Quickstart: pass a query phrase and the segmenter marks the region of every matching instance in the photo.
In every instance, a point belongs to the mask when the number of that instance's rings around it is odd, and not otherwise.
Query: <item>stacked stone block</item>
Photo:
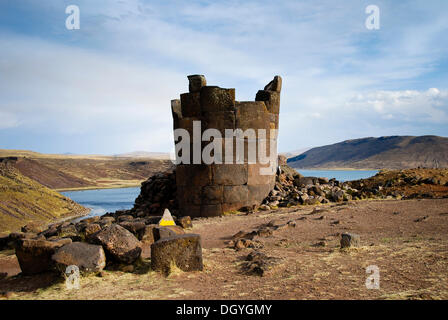
[[[176,183],[180,214],[195,217],[219,216],[226,212],[259,205],[274,187],[275,183],[275,169],[272,174],[266,175],[260,174],[260,169],[270,165],[261,163],[258,154],[258,142],[262,142],[266,149],[262,151],[265,155],[269,157],[269,147],[278,137],[270,135],[270,129],[278,129],[281,85],[281,78],[277,76],[262,90],[258,91],[255,101],[235,102],[235,89],[227,89],[214,86],[207,86],[205,77],[201,75],[190,75],[189,80],[189,92],[180,95],[180,100],[172,100],[171,104],[173,117],[174,129],[181,128],[187,130],[190,136],[190,147],[189,164],[178,164],[176,171]],[[202,151],[211,141],[201,142],[195,145],[192,138],[195,133],[201,136],[206,129],[217,129],[223,138],[214,140],[215,146],[220,146],[222,153],[222,163],[207,164],[201,159],[196,159],[193,155],[194,147]],[[256,133],[254,137],[225,138],[225,129],[240,129],[244,131],[252,128]],[[248,148],[256,144],[257,152],[254,158],[248,158]],[[236,153],[237,142],[244,146],[244,155],[237,158]],[[200,127],[195,130],[193,125],[194,121],[200,121]],[[223,163],[227,156],[232,159],[232,163]],[[265,129],[266,135],[260,135],[258,129]],[[277,159],[277,149],[272,159]],[[226,143],[231,148],[226,150]]]

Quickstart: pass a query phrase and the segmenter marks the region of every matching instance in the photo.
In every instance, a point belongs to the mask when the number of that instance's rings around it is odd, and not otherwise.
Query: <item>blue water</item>
[[[140,187],[136,187],[132,188],[102,189],[78,191],[60,192],[64,195],[70,198],[76,202],[86,207],[91,209],[90,213],[86,216],[77,219],[77,221],[90,217],[103,215],[108,212],[114,212],[118,210],[132,209],[135,200],[140,192]],[[377,170],[354,170],[350,171],[338,170],[305,170],[299,169],[298,172],[305,176],[324,177],[331,179],[331,178],[335,178],[339,181],[348,181],[371,177],[377,173]]]
[[[309,170],[295,169],[300,173],[305,176],[320,177],[324,177],[329,179],[334,178],[339,181],[348,181],[368,178],[378,173],[378,170]]]
[[[79,220],[95,216],[100,216],[108,212],[114,212],[118,210],[130,209],[133,207],[135,199],[136,199],[140,192],[140,187],[136,187],[132,188],[102,189],[78,191],[60,192],[64,195],[70,198],[83,206],[91,209],[90,213]]]

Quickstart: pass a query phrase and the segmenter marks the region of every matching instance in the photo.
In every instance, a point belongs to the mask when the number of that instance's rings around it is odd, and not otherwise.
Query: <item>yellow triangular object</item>
[[[176,225],[172,216],[169,210],[167,209],[165,209],[164,213],[160,221],[159,222],[159,226],[169,226]]]

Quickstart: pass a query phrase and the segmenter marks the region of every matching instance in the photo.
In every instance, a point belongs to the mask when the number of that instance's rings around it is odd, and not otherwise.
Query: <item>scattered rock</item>
[[[84,232],[86,239],[92,237],[92,236],[102,230],[100,225],[96,223],[92,223],[85,228]]]
[[[100,221],[101,219],[101,217],[99,216],[92,216],[94,217],[87,218],[81,221],[84,222],[87,224],[95,223]]]
[[[190,216],[183,216],[178,219],[177,222],[181,227],[185,229],[190,228],[194,227],[193,226]]]
[[[239,239],[235,241],[234,246],[233,246],[235,250],[241,250],[247,248],[254,247],[254,242],[253,244],[252,240],[246,239]]]
[[[341,235],[341,239],[340,242],[341,248],[358,247],[360,246],[360,236],[356,234],[348,233],[344,233]]]
[[[83,239],[82,235],[81,235],[73,224],[72,224],[65,226],[61,226],[58,232],[58,237],[61,238],[69,238],[73,240],[71,241],[82,241]]]
[[[93,243],[102,245],[107,255],[111,257],[114,261],[131,264],[136,261],[139,257],[142,251],[140,242],[138,240],[133,234],[121,226],[113,223],[111,226],[107,227],[92,237],[92,241]]]
[[[146,225],[144,222],[136,221],[123,221],[125,222],[120,222],[119,225],[123,227],[135,235],[139,235],[137,234],[141,231],[140,230],[144,229]]]
[[[118,217],[118,222],[130,221],[134,220],[134,217],[131,215],[122,215]]]
[[[269,257],[265,254],[259,251],[253,251],[249,253],[242,265],[243,271],[247,273],[256,275],[261,276],[265,275],[268,270],[275,264],[278,259],[279,258]]]
[[[413,221],[415,222],[420,222],[424,221],[430,217],[428,216],[425,216],[418,218]]]
[[[102,246],[79,242],[73,242],[58,249],[51,259],[55,262],[56,266],[60,271],[65,272],[66,268],[71,265],[76,265],[82,273],[89,273],[101,271],[106,265],[106,257]]]
[[[183,235],[177,235],[172,237],[159,240],[151,245],[151,266],[153,270],[160,271],[167,275],[172,272],[172,267],[175,266],[183,271],[203,271],[202,251],[200,235],[194,234],[185,234]]]
[[[46,228],[45,226],[40,223],[35,222],[31,222],[21,228],[21,231],[25,233],[33,233],[37,234],[43,232]]]
[[[263,211],[267,211],[271,210],[271,207],[265,204],[263,204],[259,206],[259,209]]]
[[[312,246],[317,247],[325,247],[327,245],[325,241],[320,241],[316,243]]]

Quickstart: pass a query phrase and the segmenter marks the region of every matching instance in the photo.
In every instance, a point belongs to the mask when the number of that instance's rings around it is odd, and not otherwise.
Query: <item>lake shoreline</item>
[[[112,186],[93,186],[77,188],[71,188],[55,189],[51,189],[53,190],[60,193],[61,192],[73,192],[78,191],[95,190],[114,189],[120,189],[131,188],[140,187],[142,182],[146,180],[141,180],[143,181],[139,183],[131,184],[127,184]]]

